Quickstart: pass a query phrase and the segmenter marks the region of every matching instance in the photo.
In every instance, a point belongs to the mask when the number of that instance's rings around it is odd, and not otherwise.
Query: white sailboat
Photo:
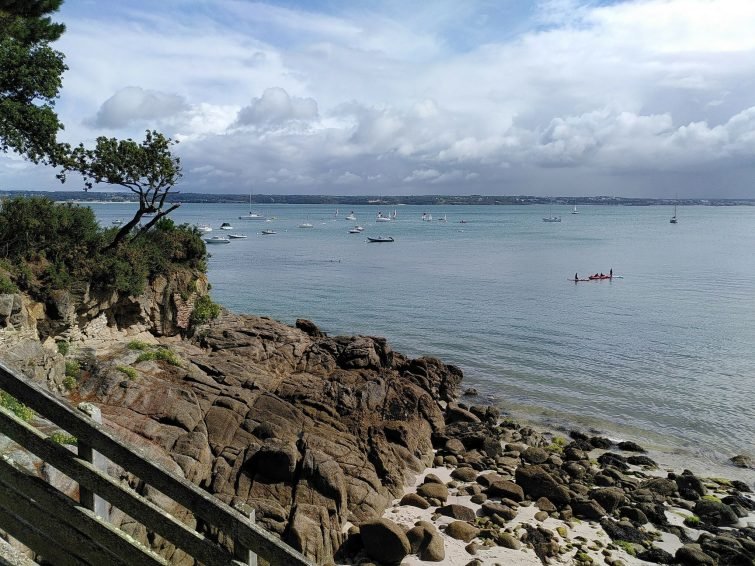
[[[552,215],[552,204],[551,202],[551,207],[549,210],[549,215],[548,217],[544,217],[541,219],[545,222],[561,222],[561,217]]]
[[[579,214],[576,203],[575,203],[572,211],[571,214]]]
[[[252,196],[250,192],[249,199],[249,212],[247,215],[238,217],[239,219],[244,220],[262,221],[267,220],[265,216],[258,213],[252,211]]]
[[[307,215],[305,222],[298,225],[299,228],[313,228],[313,224],[309,222],[308,217]]]
[[[356,217],[353,211],[351,211],[345,218],[350,221],[356,221]]]
[[[674,213],[669,222],[672,224],[676,224],[678,223],[677,216],[677,203],[675,203],[674,206]]]
[[[391,218],[389,216],[385,216],[381,213],[383,212],[378,212],[376,219],[376,222],[390,222]]]

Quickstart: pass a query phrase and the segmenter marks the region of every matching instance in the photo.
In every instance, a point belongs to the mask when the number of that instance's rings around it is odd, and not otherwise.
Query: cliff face
[[[302,320],[296,328],[265,318],[225,314],[189,338],[189,319],[195,298],[207,292],[206,278],[182,271],[168,278],[155,278],[139,298],[93,291],[87,284],[55,295],[48,304],[40,304],[23,295],[0,295],[0,356],[31,377],[46,382],[50,389],[63,393],[65,361],[55,342],[66,341],[85,369],[71,394],[100,406],[106,423],[176,474],[181,474],[230,504],[245,503],[257,510],[257,521],[320,563],[331,561],[343,542],[341,532],[348,521],[357,523],[379,515],[392,499],[400,495],[408,478],[432,462],[431,436],[444,430],[443,401],[449,401],[462,376],[460,370],[431,358],[412,360],[393,352],[384,339],[372,337],[326,337],[313,324]],[[176,563],[191,564],[191,559],[158,539],[151,538],[127,517],[114,510],[111,520]],[[168,349],[177,356],[177,366],[160,360],[136,361],[142,353],[127,347],[136,338],[152,351]],[[160,503],[177,516],[192,520],[185,512],[161,498]],[[150,496],[150,488],[136,482],[131,484]],[[114,469],[110,472],[133,482],[127,473]],[[133,368],[132,378],[122,368]]]
[[[431,435],[445,427],[439,401],[459,384],[461,372],[432,358],[409,360],[391,350],[384,339],[363,336],[331,338],[321,335],[311,323],[295,328],[261,317],[224,315],[190,341],[170,342],[170,349],[183,359],[182,367],[160,365],[153,362],[135,364],[139,377],[128,381],[121,372],[107,368],[81,386],[79,395],[100,405],[104,417],[117,429],[173,460],[186,477],[229,503],[244,502],[256,509],[258,522],[319,562],[329,561],[343,542],[341,532],[346,521],[359,522],[378,515],[402,490],[407,478],[432,462]],[[133,354],[125,350],[111,359],[112,366],[129,362]]]

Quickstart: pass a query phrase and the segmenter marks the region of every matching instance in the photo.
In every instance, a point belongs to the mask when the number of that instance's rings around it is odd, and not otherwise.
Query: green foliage
[[[131,380],[133,380],[137,378],[137,372],[135,369],[128,366],[122,366],[122,365],[115,368],[119,371],[123,373]]]
[[[559,454],[563,453],[563,451],[568,442],[565,438],[561,437],[554,437],[551,444],[545,448],[548,451]]]
[[[77,361],[73,360],[68,360],[65,364],[65,375],[72,378],[76,380],[80,377],[81,373],[80,365]]]
[[[14,414],[20,419],[27,422],[31,421],[34,417],[35,414],[33,410],[27,406],[21,403],[15,398],[4,391],[0,391],[0,406],[8,410]]]
[[[137,357],[136,363],[155,360],[164,361],[169,364],[180,367],[182,365],[180,359],[175,353],[168,349],[163,347],[158,347],[158,348],[144,352]]]
[[[221,312],[221,308],[218,304],[214,303],[208,295],[200,296],[195,303],[193,311],[190,318],[193,324],[201,324],[218,317]]]
[[[149,231],[149,236],[132,240],[109,251],[104,250],[108,242],[112,242],[117,230],[100,228],[91,208],[55,203],[46,198],[11,198],[4,201],[0,213],[0,256],[7,264],[17,287],[29,292],[39,300],[46,300],[53,289],[68,289],[77,281],[91,282],[94,287],[136,295],[142,292],[148,280],[160,274],[168,274],[179,268],[199,269],[205,266],[206,250],[200,234],[196,229],[187,225],[176,226],[171,220],[164,218]]]
[[[70,349],[70,345],[67,341],[63,340],[58,340],[56,344],[58,351],[61,355],[65,356],[69,353]]]
[[[631,556],[636,556],[637,551],[633,543],[628,541],[620,540],[613,541],[618,547],[622,548],[625,552]]]
[[[78,384],[77,380],[75,377],[71,376],[66,376],[62,381],[62,385],[69,391],[77,388]]]
[[[68,172],[76,172],[84,178],[85,190],[90,190],[96,184],[102,183],[124,187],[139,196],[139,206],[133,219],[118,230],[108,248],[115,248],[121,244],[138,224],[145,213],[158,213],[145,227],[138,230],[134,238],[163,222],[165,216],[181,205],[175,203],[164,209],[166,199],[170,191],[182,176],[180,159],[172,154],[171,147],[178,142],[166,137],[161,132],[147,130],[143,142],[137,142],[131,139],[121,140],[114,138],[98,137],[94,149],[88,149],[82,144],[70,151],[63,163],[63,170],[57,177],[64,183]],[[165,229],[169,231],[175,227],[172,222]]]
[[[58,39],[66,28],[62,25],[51,22],[49,15],[59,9],[63,0],[24,0],[12,2],[3,2],[0,6],[0,152],[14,151],[35,162],[55,163],[60,154],[60,148],[56,142],[57,131],[63,128],[54,110],[55,101],[58,96],[63,72],[67,69],[63,54],[50,48],[49,43]]]
[[[18,292],[18,287],[13,283],[4,275],[0,275],[0,294],[13,294]]]
[[[690,515],[690,516],[685,517],[684,522],[685,525],[692,528],[697,528],[701,525],[701,520],[698,516],[694,515]]]
[[[148,343],[141,341],[137,340],[133,340],[128,343],[127,348],[130,350],[135,350],[142,351],[147,350],[151,347]]]
[[[706,494],[701,497],[701,499],[720,503],[722,502],[721,499],[714,495],[710,494]]]
[[[76,446],[78,442],[76,437],[67,433],[60,431],[58,431],[49,436],[50,440],[58,444],[65,445],[69,445]]]

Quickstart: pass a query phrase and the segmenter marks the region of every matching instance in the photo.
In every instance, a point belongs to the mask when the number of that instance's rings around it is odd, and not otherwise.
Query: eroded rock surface
[[[79,395],[99,405],[107,423],[170,457],[185,476],[228,503],[245,503],[256,509],[258,522],[318,562],[328,562],[343,543],[341,531],[347,520],[356,524],[378,516],[392,499],[400,496],[405,482],[432,462],[432,434],[442,432],[446,424],[438,400],[449,399],[461,380],[461,371],[432,358],[410,360],[392,351],[384,339],[371,337],[326,337],[310,324],[297,329],[263,317],[225,315],[191,341],[172,340],[168,346],[183,360],[183,368],[149,361],[132,365],[139,374],[132,380],[113,367],[104,369],[81,385]],[[116,366],[121,360],[116,356],[111,363]]]

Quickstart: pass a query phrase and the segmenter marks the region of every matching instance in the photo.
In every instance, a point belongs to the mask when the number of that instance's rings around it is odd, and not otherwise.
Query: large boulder
[[[516,469],[515,476],[516,483],[523,488],[524,493],[535,499],[542,497],[546,497],[552,502],[557,505],[568,503],[570,498],[568,490],[565,486],[561,485],[542,467],[538,465],[521,466]]]
[[[369,556],[382,563],[399,563],[411,550],[411,545],[401,526],[387,519],[379,518],[360,524],[360,532],[365,551]]]

